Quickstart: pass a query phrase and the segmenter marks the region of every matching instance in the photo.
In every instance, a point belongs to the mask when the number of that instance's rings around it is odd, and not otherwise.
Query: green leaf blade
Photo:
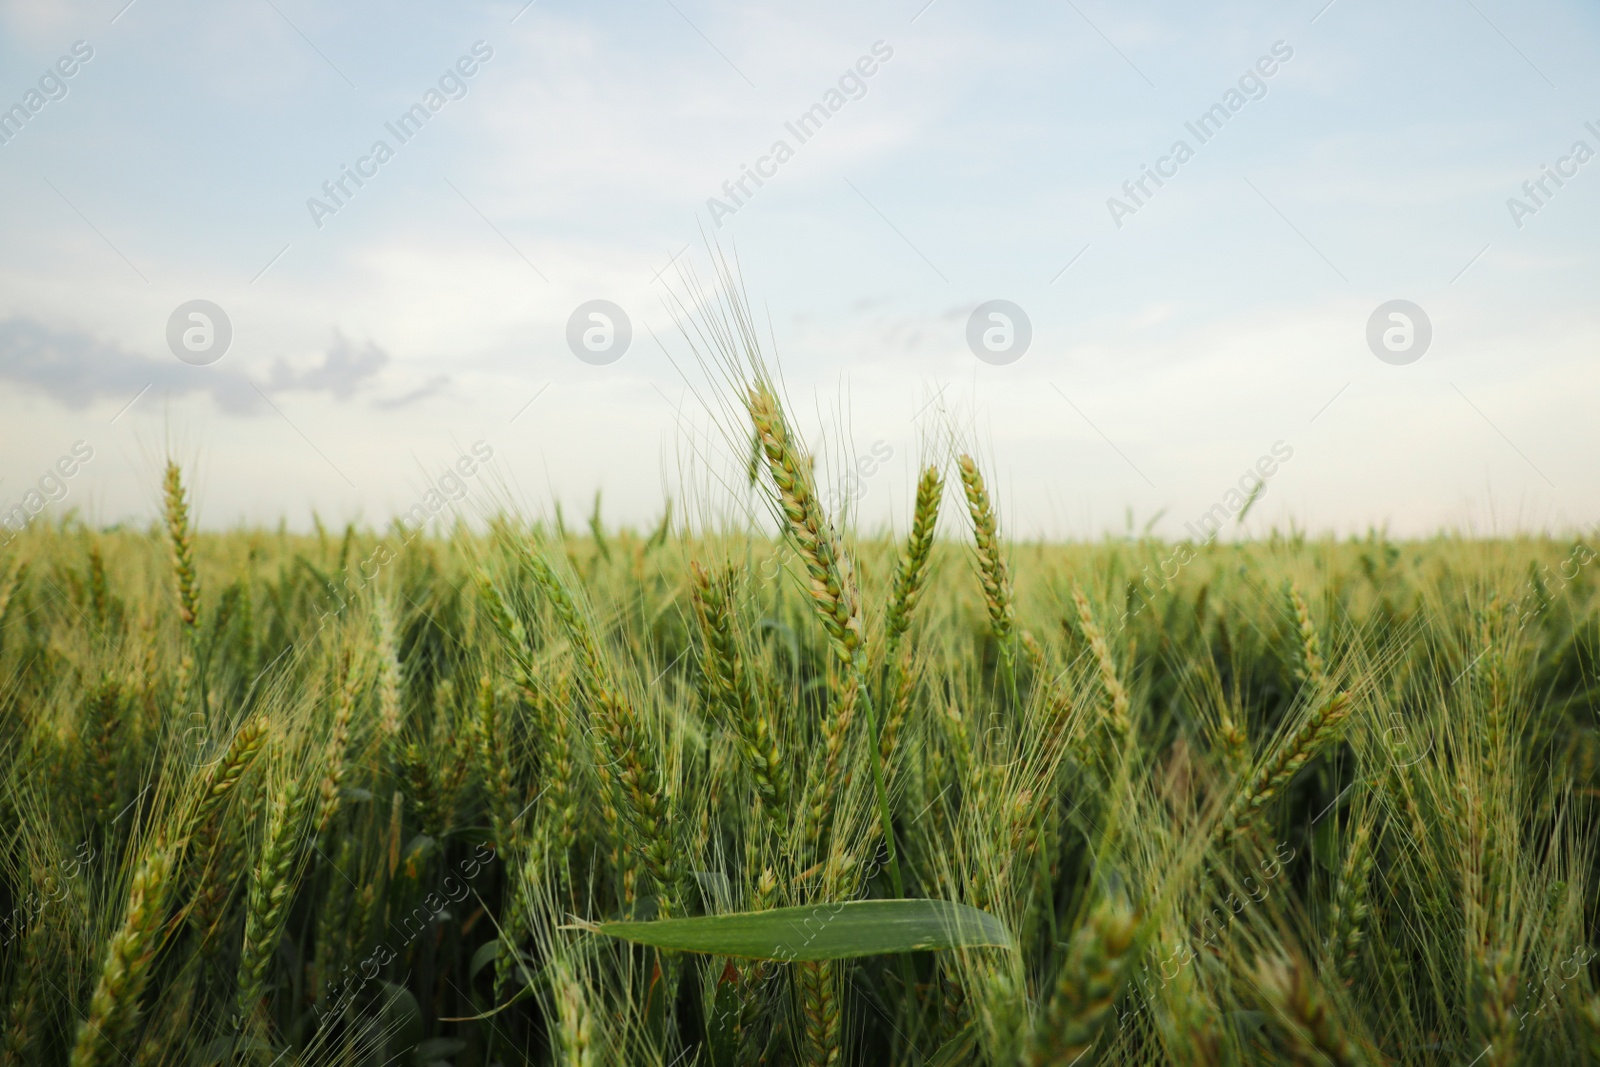
[[[782,908],[773,910],[643,922],[610,922],[598,924],[598,930],[607,936],[658,948],[751,959],[782,961],[823,961],[953,948],[1012,947],[1014,943],[1007,928],[994,916],[961,903],[935,900],[871,900]]]

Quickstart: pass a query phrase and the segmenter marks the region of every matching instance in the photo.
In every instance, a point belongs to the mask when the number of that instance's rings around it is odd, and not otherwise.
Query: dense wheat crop
[[[1009,540],[981,465],[963,454],[931,455],[900,534],[855,535],[827,510],[808,454],[768,381],[756,374],[734,396],[752,441],[750,474],[775,519],[717,535],[662,523],[644,535],[594,521],[585,535],[504,515],[474,532],[195,533],[182,471],[168,468],[161,521],[146,531],[37,523],[0,556],[0,899],[4,919],[0,1064],[705,1064],[1486,1064],[1600,1062],[1600,1008],[1594,969],[1597,609],[1591,551],[1580,542],[1367,539],[1045,545]]]

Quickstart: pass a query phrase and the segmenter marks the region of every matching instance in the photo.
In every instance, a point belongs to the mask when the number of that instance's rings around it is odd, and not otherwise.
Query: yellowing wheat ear
[[[190,526],[188,501],[178,465],[170,459],[166,465],[163,485],[165,527],[171,551],[171,560],[182,639],[182,651],[174,688],[174,707],[187,709],[195,666],[200,596],[199,583],[194,560],[193,533]]]
[[[1080,626],[1094,656],[1102,686],[1107,696],[1107,720],[1117,736],[1125,736],[1133,729],[1128,710],[1130,702],[1129,694],[1121,680],[1107,640],[1095,617],[1087,598],[1080,588],[1074,587],[1073,598],[1077,610]]]
[[[1322,992],[1304,966],[1279,959],[1260,962],[1254,981],[1270,1009],[1267,1018],[1291,1053],[1293,1063],[1308,1067],[1366,1067],[1371,1062],[1362,1046],[1346,1032]]]
[[[841,543],[818,499],[809,458],[795,442],[775,396],[768,385],[760,383],[750,387],[746,400],[748,411],[774,484],[789,533],[807,570],[813,606],[841,660],[851,664],[862,645],[862,626],[858,593]]]
[[[192,639],[198,623],[199,611],[199,585],[194,563],[193,546],[193,532],[190,526],[188,501],[179,466],[170,460],[166,467],[163,485],[166,529],[171,549],[178,612],[186,637]]]
[[[878,720],[866,679],[867,663],[859,595],[850,561],[817,497],[810,458],[794,438],[773,390],[764,380],[748,386],[745,397],[746,408],[767,464],[788,533],[807,569],[812,607],[824,627],[844,675],[844,682],[823,732],[831,750],[841,749],[849,724],[858,706],[864,713],[869,739],[879,738]],[[879,827],[887,852],[887,868],[896,897],[904,892],[879,744],[870,742],[867,747],[879,816]],[[816,800],[810,809],[817,814],[810,837],[819,847],[823,840],[822,824],[831,818],[832,793]],[[836,768],[837,756],[829,755]]]

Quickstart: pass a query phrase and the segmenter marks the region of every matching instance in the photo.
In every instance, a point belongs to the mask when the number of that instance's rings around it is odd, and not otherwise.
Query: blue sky
[[[1019,535],[1090,536],[1136,524],[1178,537],[1280,442],[1290,449],[1240,533],[1294,522],[1316,531],[1572,529],[1596,515],[1600,328],[1594,306],[1600,161],[1587,161],[1533,204],[1523,189],[1583,142],[1600,152],[1596,10],[1577,4],[1488,0],[1203,4],[813,4],[803,11],[687,0],[608,4],[314,5],[295,0],[0,5],[0,108],[21,102],[79,41],[94,51],[0,150],[0,510],[10,509],[80,439],[95,449],[57,502],[105,522],[153,514],[157,465],[169,446],[195,467],[206,524],[387,521],[478,440],[495,450],[461,507],[585,510],[598,488],[613,522],[649,523],[669,494],[708,514],[726,507],[692,362],[667,304],[682,268],[709,275],[708,240],[737,255],[802,424],[840,472],[858,455],[874,457],[855,486],[865,521],[903,520],[917,462],[953,434],[988,460],[1009,527]],[[568,350],[568,317],[597,298],[622,306],[633,322],[633,344],[615,363],[591,366]],[[993,298],[1014,302],[1032,322],[1028,352],[1002,367],[978,360],[965,341],[972,309]],[[1432,321],[1432,344],[1417,362],[1391,366],[1368,349],[1368,317],[1394,299],[1414,301]],[[219,362],[189,367],[168,350],[168,317],[196,298],[223,308],[234,338]],[[1289,56],[1204,145],[1185,129],[1275,49]],[[306,203],[381,139],[395,152],[318,227]],[[1117,226],[1107,203],[1182,138],[1195,154]],[[782,138],[794,154],[728,218],[707,205]],[[876,48],[879,57],[804,144],[785,130]],[[384,127],[440,85],[455,94],[403,145]],[[1509,197],[1538,209],[1514,220]]]

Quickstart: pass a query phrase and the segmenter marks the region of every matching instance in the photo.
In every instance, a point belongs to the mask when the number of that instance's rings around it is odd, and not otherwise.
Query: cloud
[[[148,388],[171,395],[208,392],[221,409],[231,414],[252,414],[264,409],[262,393],[300,392],[325,393],[339,401],[347,401],[373,383],[391,362],[390,354],[370,340],[360,348],[338,333],[317,364],[298,370],[281,356],[274,364],[270,379],[258,386],[239,368],[226,365],[192,366],[170,358],[151,358],[80,333],[56,331],[30,318],[0,319],[0,379],[36,389],[69,408],[80,409],[103,399],[126,401]],[[451,380],[446,376],[437,376],[398,397],[373,400],[378,409],[396,409],[440,392]]]
[[[234,413],[249,413],[261,406],[261,399],[243,372],[223,366],[194,367],[171,358],[160,360],[132,353],[84,334],[55,331],[29,318],[0,319],[0,378],[40,390],[69,408],[80,409],[100,399],[128,400],[149,386],[170,393],[209,392],[223,410]]]
[[[274,365],[271,388],[275,391],[328,391],[336,400],[349,400],[363,383],[377,375],[390,361],[390,355],[370,340],[359,352],[342,334],[336,333],[333,346],[324,352],[321,364],[299,372],[295,371],[286,360],[280,357]]]
[[[421,386],[397,397],[386,399],[374,399],[372,406],[379,410],[394,410],[411,404],[442,392],[452,381],[448,376],[440,375],[431,378]]]

